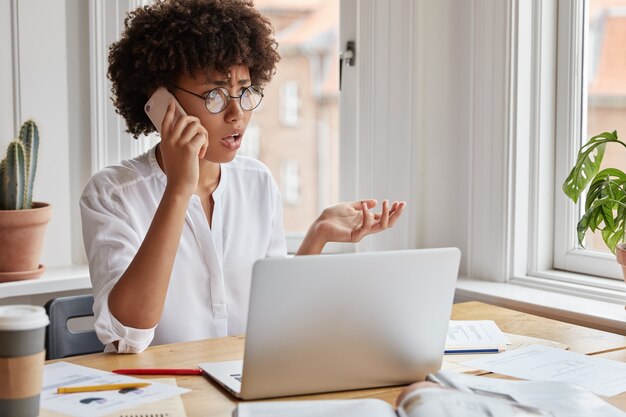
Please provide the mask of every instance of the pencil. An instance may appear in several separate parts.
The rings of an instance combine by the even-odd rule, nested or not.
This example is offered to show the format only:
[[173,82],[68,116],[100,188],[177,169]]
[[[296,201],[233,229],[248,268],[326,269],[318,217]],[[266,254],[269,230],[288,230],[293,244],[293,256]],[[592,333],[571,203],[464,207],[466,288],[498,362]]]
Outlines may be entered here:
[[71,393],[90,392],[95,391],[116,390],[128,388],[143,388],[151,384],[148,382],[133,382],[131,383],[105,384],[101,385],[89,386],[83,386],[61,387],[57,389],[57,394],[67,393]]

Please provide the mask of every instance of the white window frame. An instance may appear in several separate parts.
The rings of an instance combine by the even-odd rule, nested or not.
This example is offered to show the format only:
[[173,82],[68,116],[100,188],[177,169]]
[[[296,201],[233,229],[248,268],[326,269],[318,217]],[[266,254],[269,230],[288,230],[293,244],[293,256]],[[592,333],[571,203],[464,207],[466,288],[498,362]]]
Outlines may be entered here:
[[574,205],[560,190],[560,186],[574,164],[579,147],[587,138],[581,138],[582,133],[586,135],[586,111],[585,106],[587,69],[580,64],[583,62],[582,49],[587,46],[582,44],[585,30],[584,25],[586,13],[583,7],[587,2],[580,0],[561,1],[559,3],[559,54],[558,58],[559,76],[566,79],[558,84],[557,93],[556,163],[555,226],[555,238],[554,247],[555,267],[562,270],[618,279],[622,280],[622,272],[615,260],[614,255],[587,250],[579,247],[575,226],[579,220],[580,204]]
[[582,122],[583,68],[573,63],[580,62],[582,19],[579,0],[538,0],[527,2],[515,1],[517,29],[514,43],[514,64],[515,89],[512,110],[516,117],[513,129],[514,157],[512,200],[513,218],[511,283],[546,290],[553,293],[574,295],[611,302],[623,303],[626,299],[626,292],[614,257],[576,248],[576,227],[578,208],[563,194],[561,186],[574,162],[578,147],[571,138],[575,135],[580,138]]
[[91,167],[92,175],[105,167],[140,154],[148,150],[158,142],[158,138],[154,135],[142,136],[137,139],[133,138],[131,134],[125,132],[126,128],[124,121],[115,111],[110,99],[111,84],[106,75],[108,67],[108,51],[111,43],[118,40],[123,28],[123,23],[126,13],[150,2],[150,0],[109,0],[105,1],[89,0],[90,28],[90,72],[91,100]]

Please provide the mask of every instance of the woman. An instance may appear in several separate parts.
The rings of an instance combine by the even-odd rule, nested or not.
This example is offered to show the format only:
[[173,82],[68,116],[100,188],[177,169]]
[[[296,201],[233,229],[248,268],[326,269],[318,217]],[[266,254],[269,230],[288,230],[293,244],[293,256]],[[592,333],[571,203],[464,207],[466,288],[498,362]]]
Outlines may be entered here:
[[[252,265],[257,259],[287,255],[282,220],[282,205],[278,188],[268,169],[257,160],[236,156],[252,113],[262,98],[262,88],[271,78],[279,58],[270,23],[246,0],[172,0],[145,6],[130,13],[120,40],[110,47],[109,72],[116,110],[125,118],[129,132],[136,136],[156,130],[144,112],[144,104],[157,88],[164,87],[171,92],[188,115],[175,119],[175,101],[170,102],[161,126],[161,142],[145,154],[99,172],[90,180],[81,197],[83,233],[95,298],[96,331],[108,350],[131,353],[143,351],[148,345],[240,334],[244,334]],[[319,254],[328,241],[357,242],[364,236],[393,226],[404,209],[405,202],[383,203],[381,212],[374,215],[375,199],[337,205],[324,210],[309,229],[297,255]]]

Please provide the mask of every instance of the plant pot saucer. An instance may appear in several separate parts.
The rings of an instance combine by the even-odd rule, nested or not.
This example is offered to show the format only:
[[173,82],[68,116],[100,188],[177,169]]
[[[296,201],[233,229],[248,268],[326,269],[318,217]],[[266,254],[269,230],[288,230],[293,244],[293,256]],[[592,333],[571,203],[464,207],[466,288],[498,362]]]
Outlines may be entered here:
[[45,266],[40,263],[38,269],[29,271],[11,272],[0,272],[0,282],[6,282],[23,280],[34,279],[40,277],[45,271]]

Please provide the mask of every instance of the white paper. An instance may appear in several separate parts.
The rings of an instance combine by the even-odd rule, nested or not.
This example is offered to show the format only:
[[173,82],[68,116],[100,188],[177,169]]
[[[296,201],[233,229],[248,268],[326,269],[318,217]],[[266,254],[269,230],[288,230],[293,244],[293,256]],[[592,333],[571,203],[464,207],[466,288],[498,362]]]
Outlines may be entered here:
[[[175,395],[162,400],[152,402],[125,409],[121,411],[117,411],[107,415],[104,417],[187,417],[182,399],[180,395]],[[176,386],[177,383],[175,378],[151,378],[149,379],[144,379],[144,381],[161,383]]]
[[80,386],[140,382],[146,382],[141,379],[111,373],[64,362],[60,362],[44,366],[43,385],[41,396],[41,407],[61,413],[79,417],[98,417],[135,406],[181,394],[190,391],[176,386],[153,382],[149,386],[138,389],[105,391],[65,394],[57,394],[57,387]]
[[471,367],[524,379],[551,381],[564,381],[578,384],[600,395],[611,396],[619,394],[626,391],[626,363],[604,359],[538,345],[532,345],[527,347],[488,356],[461,364]]
[[445,349],[449,350],[479,348],[496,348],[505,345],[510,344],[509,340],[498,327],[494,321],[490,320],[460,321],[450,320],[446,340]]
[[[482,358],[484,354],[460,354],[444,355],[441,369],[463,373],[482,374],[487,372],[479,369],[466,366],[461,364],[474,360]],[[555,348],[566,349],[569,347],[559,342],[537,338],[502,332],[510,341],[512,343],[501,348],[507,351],[533,345],[542,345]]]
[[553,381],[524,381],[466,375],[447,371],[440,371],[434,376],[448,385],[465,392],[497,398],[498,397],[551,412],[556,417],[624,417],[626,413],[613,406],[588,390],[576,384]]

